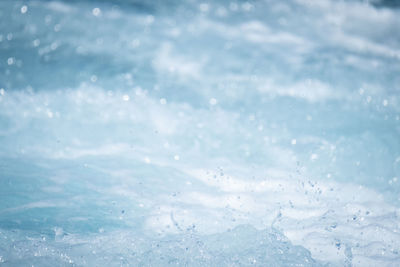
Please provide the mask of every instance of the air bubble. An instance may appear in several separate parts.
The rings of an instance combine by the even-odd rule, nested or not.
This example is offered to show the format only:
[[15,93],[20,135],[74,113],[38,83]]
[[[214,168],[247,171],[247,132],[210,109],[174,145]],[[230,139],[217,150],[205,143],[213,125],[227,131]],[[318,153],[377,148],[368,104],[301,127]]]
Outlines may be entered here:
[[7,64],[9,65],[13,65],[15,62],[14,58],[11,57],[7,59]]
[[24,14],[28,11],[28,7],[25,5],[21,7],[21,13]]
[[384,105],[382,106],[387,106],[388,104],[388,100],[384,99],[382,103]]
[[98,9],[97,7],[93,9],[92,12],[93,15],[96,16],[96,17],[101,15],[101,11],[99,7]]

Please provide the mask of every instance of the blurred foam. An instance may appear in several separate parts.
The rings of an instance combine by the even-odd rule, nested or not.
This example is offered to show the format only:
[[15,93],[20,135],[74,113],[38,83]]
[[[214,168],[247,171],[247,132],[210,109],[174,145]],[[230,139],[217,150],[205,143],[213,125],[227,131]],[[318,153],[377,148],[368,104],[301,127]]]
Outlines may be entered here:
[[399,10],[373,6],[360,1],[272,1],[199,3],[193,2],[143,3],[136,1],[106,3],[94,1],[68,2],[64,1],[0,2],[0,31],[0,263],[7,265],[158,265],[208,265],[335,266],[395,266],[399,261],[400,124],[398,85],[400,38],[396,30],[400,23]]

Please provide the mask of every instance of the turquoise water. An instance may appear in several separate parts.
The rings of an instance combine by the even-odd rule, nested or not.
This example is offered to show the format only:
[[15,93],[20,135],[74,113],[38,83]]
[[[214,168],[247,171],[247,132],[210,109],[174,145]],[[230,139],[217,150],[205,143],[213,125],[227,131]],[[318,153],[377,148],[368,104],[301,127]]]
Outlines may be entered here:
[[0,1],[0,266],[248,266],[397,266],[400,262],[400,11],[396,2],[384,1],[218,1],[214,2],[180,1]]

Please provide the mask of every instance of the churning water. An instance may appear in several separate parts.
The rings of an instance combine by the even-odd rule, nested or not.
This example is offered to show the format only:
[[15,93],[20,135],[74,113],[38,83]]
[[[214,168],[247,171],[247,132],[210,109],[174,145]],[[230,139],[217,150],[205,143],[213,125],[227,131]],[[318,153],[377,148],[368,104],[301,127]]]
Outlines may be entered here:
[[21,1],[1,0],[0,6],[0,265],[9,266],[319,266],[399,266],[400,259],[400,12],[395,2],[375,1],[294,0],[290,1],[141,1],[137,0],[91,1]]

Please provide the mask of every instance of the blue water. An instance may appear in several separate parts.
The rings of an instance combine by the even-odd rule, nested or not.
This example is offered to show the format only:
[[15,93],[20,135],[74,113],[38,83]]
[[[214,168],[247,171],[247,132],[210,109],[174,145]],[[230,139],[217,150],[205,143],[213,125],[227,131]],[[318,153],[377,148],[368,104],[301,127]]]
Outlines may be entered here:
[[0,4],[0,266],[11,266],[312,266],[399,266],[400,260],[400,10],[396,1],[335,1],[331,0],[247,1],[20,1],[2,0]]

